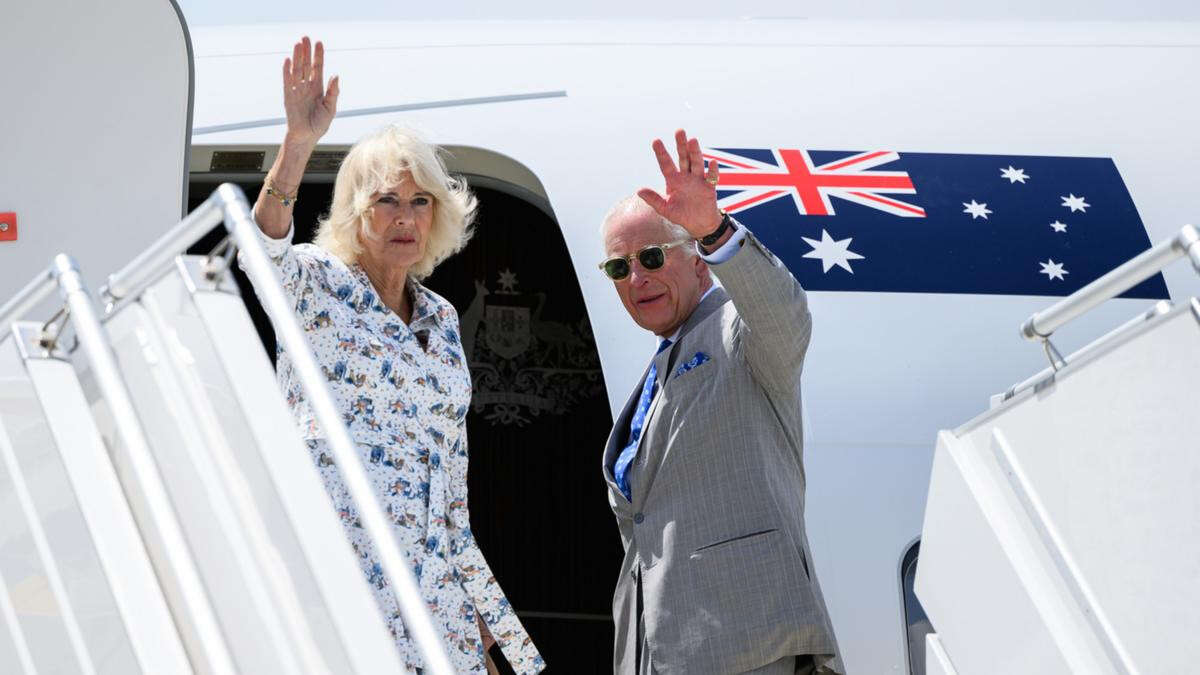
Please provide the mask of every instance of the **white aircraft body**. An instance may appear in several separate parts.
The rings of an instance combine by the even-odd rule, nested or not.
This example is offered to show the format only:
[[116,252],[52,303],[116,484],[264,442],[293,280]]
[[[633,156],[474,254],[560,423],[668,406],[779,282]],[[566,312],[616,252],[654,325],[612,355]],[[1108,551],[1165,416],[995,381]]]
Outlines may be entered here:
[[[67,21],[39,2],[2,12],[0,54],[10,78],[0,116],[0,212],[16,212],[18,237],[0,244],[0,299],[14,293],[59,250],[74,254],[93,290],[223,180],[258,186],[283,134],[279,65],[302,34],[325,42],[327,75],[341,76],[339,110],[300,196],[314,210],[325,208],[339,152],[386,123],[409,125],[448,150],[449,167],[481,190],[520,200],[554,227],[533,232],[484,203],[480,234],[489,276],[461,280],[485,303],[522,296],[527,318],[503,345],[498,324],[460,304],[464,324],[489,327],[490,350],[513,363],[539,353],[545,365],[593,340],[609,416],[620,410],[652,353],[652,339],[630,321],[599,263],[601,218],[615,200],[661,181],[649,144],[681,127],[697,137],[730,177],[721,201],[752,229],[789,250],[784,260],[808,289],[815,329],[803,372],[808,533],[847,673],[910,672],[924,643],[908,631],[924,617],[906,603],[905,564],[919,540],[936,434],[980,413],[992,397],[1046,366],[1044,350],[1017,335],[1021,320],[1098,275],[1087,271],[1114,231],[1134,241],[1116,263],[1171,235],[1196,215],[1191,196],[1200,173],[1199,23],[838,21],[360,22],[186,28],[169,3],[146,0],[83,8]],[[524,503],[590,511],[602,527],[520,534],[522,556],[545,559],[562,540],[616,542],[599,481],[603,435],[589,432],[554,447],[506,449],[562,457],[584,477],[578,486],[496,485],[493,493],[530,492]],[[1181,267],[1165,270],[1156,292],[1110,300],[1054,336],[1065,354],[1147,309],[1156,298],[1200,295],[1196,275]],[[1022,197],[984,197],[953,185],[958,167],[933,181],[905,159],[959,157],[990,168],[992,195],[1055,183],[1051,218],[1014,217]],[[805,149],[810,177],[843,162],[864,162],[863,176],[884,172],[907,175],[912,189],[805,187],[782,152]],[[477,410],[506,434],[554,413],[516,392],[495,390]],[[560,621],[554,639],[569,650],[575,625],[602,624],[607,607],[524,607],[533,620]],[[537,262],[578,286],[579,295],[542,285],[504,261],[531,249],[548,251]],[[1106,159],[1126,197],[1072,175],[1074,158]],[[558,572],[571,585],[611,589],[618,568],[584,571],[567,563]],[[774,189],[736,184],[738,175],[788,173]],[[537,501],[539,491],[585,495],[599,503]],[[557,672],[605,671],[609,663],[555,664]],[[471,505],[477,522],[490,507],[476,490]],[[494,523],[496,539],[528,523]],[[472,454],[487,452],[488,438],[472,437]],[[881,165],[863,157],[892,152]]]

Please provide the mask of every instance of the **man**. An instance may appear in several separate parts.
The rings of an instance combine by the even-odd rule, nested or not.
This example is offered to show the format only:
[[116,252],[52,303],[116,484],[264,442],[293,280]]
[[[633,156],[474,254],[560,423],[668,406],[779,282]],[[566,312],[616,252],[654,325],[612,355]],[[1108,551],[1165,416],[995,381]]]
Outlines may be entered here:
[[[603,471],[626,552],[614,597],[615,673],[836,673],[836,647],[807,550],[804,517],[800,375],[812,325],[805,294],[785,266],[750,233],[717,209],[715,186],[719,179],[715,161],[706,170],[698,142],[677,131],[678,168],[660,140],[652,145],[666,182],[666,197],[646,188],[615,206],[601,228],[608,260],[601,264],[634,322],[660,337],[660,349],[618,417],[604,453]],[[714,286],[711,269],[724,288]]]

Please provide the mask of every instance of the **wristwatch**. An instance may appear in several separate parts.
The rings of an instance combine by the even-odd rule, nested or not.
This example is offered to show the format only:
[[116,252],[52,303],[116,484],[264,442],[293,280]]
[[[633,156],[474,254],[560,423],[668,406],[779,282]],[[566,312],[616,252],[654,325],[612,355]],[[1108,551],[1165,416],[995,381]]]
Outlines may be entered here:
[[711,246],[717,242],[725,234],[727,230],[736,230],[736,225],[728,214],[721,210],[722,219],[718,228],[713,232],[703,237],[699,240],[700,244],[706,248]]

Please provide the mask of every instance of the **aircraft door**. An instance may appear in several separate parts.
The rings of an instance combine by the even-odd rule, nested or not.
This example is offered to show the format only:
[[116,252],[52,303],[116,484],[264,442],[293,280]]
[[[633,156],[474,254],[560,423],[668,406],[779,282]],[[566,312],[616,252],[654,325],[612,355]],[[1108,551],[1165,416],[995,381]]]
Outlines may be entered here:
[[500,191],[475,187],[482,206],[475,236],[465,250],[442,264],[426,283],[453,303],[459,311],[465,352],[470,362],[474,389],[468,424],[471,457],[469,480],[471,520],[478,542],[518,614],[551,668],[561,673],[611,672],[612,635],[611,598],[622,551],[600,471],[600,457],[612,423],[604,381],[583,298],[558,224],[532,204]]
[[5,64],[5,88],[0,113],[3,142],[0,157],[0,213],[13,213],[0,228],[0,303],[48,265],[52,256],[63,251],[75,257],[89,287],[99,288],[104,278],[182,217],[191,118],[192,64],[188,31],[174,3],[161,0],[129,0],[118,3],[82,0],[66,7],[56,2],[6,2],[0,13],[0,62]]

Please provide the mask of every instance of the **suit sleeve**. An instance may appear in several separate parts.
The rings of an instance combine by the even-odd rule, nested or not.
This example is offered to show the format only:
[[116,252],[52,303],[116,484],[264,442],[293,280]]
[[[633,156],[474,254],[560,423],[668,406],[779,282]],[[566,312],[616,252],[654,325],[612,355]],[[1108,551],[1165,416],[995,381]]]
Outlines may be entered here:
[[811,335],[811,318],[806,293],[783,263],[751,233],[747,232],[741,248],[724,262],[710,266],[730,297],[739,314],[733,326],[733,347],[747,362],[757,380],[770,392],[789,394],[794,392]]

